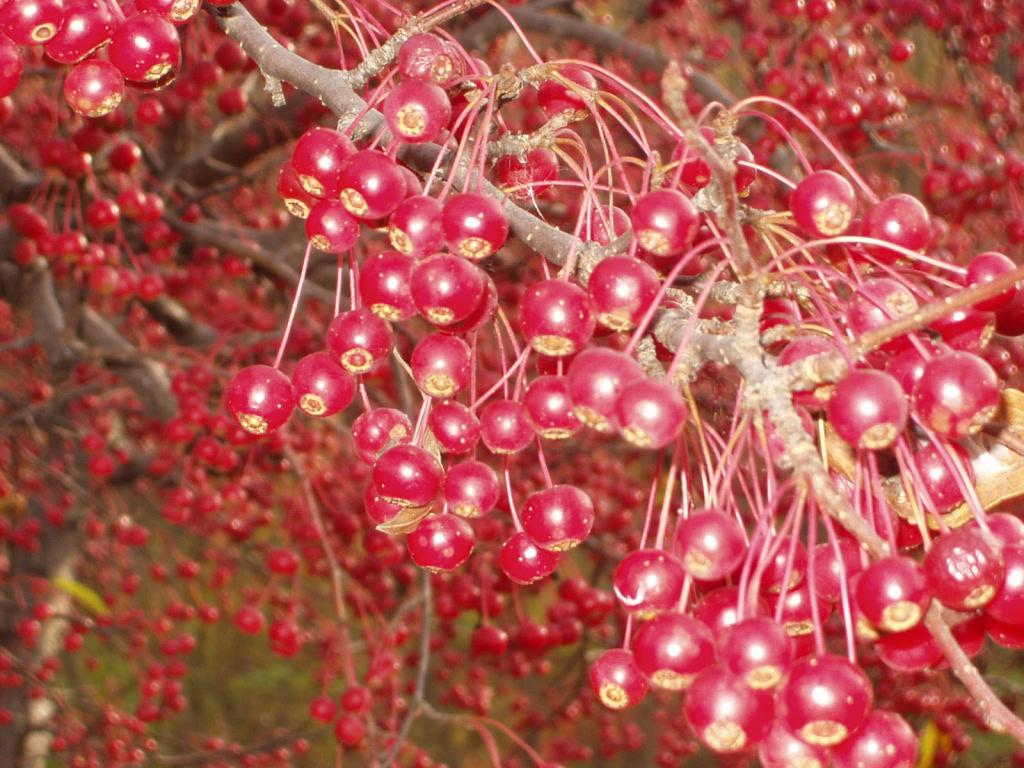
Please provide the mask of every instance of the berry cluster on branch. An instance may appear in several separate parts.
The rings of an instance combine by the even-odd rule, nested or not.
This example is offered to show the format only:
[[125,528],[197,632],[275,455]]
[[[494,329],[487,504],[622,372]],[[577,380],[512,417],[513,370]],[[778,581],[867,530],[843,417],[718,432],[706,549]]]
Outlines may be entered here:
[[[199,2],[151,0],[0,0],[0,190],[4,197],[1,349],[14,355],[0,423],[17,431],[1,481],[0,735],[15,734],[0,758],[27,761],[66,751],[75,765],[300,763],[326,727],[336,756],[378,766],[457,764],[428,723],[477,733],[492,764],[553,766],[591,758],[587,730],[611,735],[607,756],[658,742],[657,765],[675,765],[698,749],[771,766],[936,766],[971,746],[958,716],[1024,744],[1024,722],[978,669],[985,642],[1024,649],[1024,525],[1012,506],[1024,490],[1024,396],[1015,388],[1024,359],[1024,269],[1011,248],[1024,239],[1020,135],[999,59],[1024,46],[1012,33],[1021,9],[988,7],[969,20],[950,3],[797,1],[727,2],[688,15],[680,1],[644,3],[640,28],[664,27],[657,48],[626,39],[587,4],[443,0],[413,15],[386,2]],[[184,682],[201,639],[186,623],[265,640],[274,657],[312,669],[308,713],[247,748],[211,735],[172,755],[161,740],[189,705]],[[921,61],[915,39],[954,55],[963,87],[947,99],[974,112],[952,138],[911,107],[945,104],[925,83],[896,73]],[[83,683],[75,656],[88,644],[92,670],[102,649],[123,649],[139,680]],[[752,88],[720,85],[707,71],[731,51],[730,23]],[[529,702],[523,678],[549,680],[550,710]],[[577,41],[563,58],[534,45],[542,35]],[[499,30],[500,66],[472,54]],[[106,685],[114,701],[136,688],[134,713],[94,694]],[[941,712],[930,713],[920,689],[944,691]],[[646,731],[622,710],[654,713]],[[685,61],[670,32],[695,45]],[[919,146],[900,149],[918,120]],[[48,132],[34,143],[32,118]],[[76,703],[88,688],[96,707]]]

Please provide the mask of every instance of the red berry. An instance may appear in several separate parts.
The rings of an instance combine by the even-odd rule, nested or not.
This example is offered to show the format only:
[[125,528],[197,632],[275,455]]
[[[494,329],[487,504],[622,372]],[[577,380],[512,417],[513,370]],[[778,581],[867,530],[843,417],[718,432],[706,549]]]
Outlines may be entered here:
[[695,735],[711,750],[720,754],[736,753],[752,747],[767,735],[773,722],[773,706],[770,694],[750,688],[743,679],[716,665],[704,670],[696,676],[687,692],[683,707],[687,722]]
[[838,768],[895,768],[906,765],[914,765],[918,759],[918,740],[914,731],[898,713],[884,710],[873,710],[859,730],[832,750],[833,764]]
[[457,401],[447,401],[434,406],[429,416],[428,424],[442,452],[460,455],[467,453],[474,449],[481,436],[481,423],[472,410]]
[[533,493],[524,502],[521,514],[523,529],[536,545],[550,551],[558,552],[576,547],[588,536],[594,523],[595,511],[589,496],[581,490],[572,485],[556,485],[550,488]]
[[856,596],[859,609],[870,622],[881,629],[892,632],[905,631],[920,621],[931,600],[931,592],[924,568],[916,561],[904,556],[894,556],[875,561],[860,574]]
[[676,530],[674,550],[688,573],[700,580],[715,580],[729,575],[742,563],[747,553],[747,543],[743,529],[734,517],[713,509],[702,509],[693,512],[685,519],[680,522]]
[[423,392],[429,396],[444,399],[453,397],[470,384],[472,355],[469,345],[460,338],[443,333],[434,333],[423,337],[417,344],[410,359],[410,365],[414,379]]
[[479,307],[485,296],[487,283],[486,274],[479,267],[463,258],[447,253],[438,253],[419,261],[412,269],[410,280],[410,293],[418,311],[428,320],[438,326],[447,327],[467,319]]
[[451,103],[445,91],[435,83],[428,80],[406,80],[393,88],[385,100],[382,109],[389,129],[398,139],[411,144],[420,144],[434,141],[448,126],[452,111]]
[[489,451],[495,454],[513,454],[523,450],[535,440],[535,433],[528,419],[525,407],[520,401],[501,399],[496,399],[487,404],[480,413],[481,438]]
[[844,234],[849,228],[855,216],[856,210],[856,196],[852,185],[843,177],[832,171],[825,170],[813,173],[803,179],[793,191],[790,197],[790,209],[798,226],[811,236],[817,238],[835,237]]
[[975,435],[997,412],[1000,400],[999,382],[994,370],[982,359],[966,352],[952,352],[935,357],[925,365],[922,375],[914,387],[912,397],[914,416],[919,423],[944,437],[955,439]]
[[305,356],[298,362],[291,378],[295,401],[300,409],[311,416],[326,417],[334,415],[345,409],[352,401],[356,388],[355,379],[330,355],[322,351]]
[[495,253],[504,243],[508,235],[508,223],[501,205],[497,200],[481,194],[471,193],[463,193],[451,197],[443,204],[442,223],[445,241],[450,251],[465,258],[477,260],[484,259]]
[[145,83],[164,81],[180,67],[181,52],[180,41],[176,28],[167,20],[151,13],[139,13],[122,22],[112,37],[108,51],[110,61],[124,76],[126,80]]
[[416,564],[426,569],[437,572],[451,571],[462,565],[469,557],[475,545],[475,536],[472,528],[463,518],[450,514],[428,515],[408,537],[407,544],[410,555]]
[[443,205],[437,199],[422,195],[414,195],[403,200],[389,218],[388,233],[391,244],[398,252],[419,259],[443,249],[445,242],[442,220]]
[[366,373],[377,362],[387,357],[391,352],[394,340],[390,324],[367,309],[364,308],[341,313],[330,324],[327,334],[327,346],[329,351],[345,370],[353,374]]
[[654,549],[640,549],[629,554],[620,561],[613,574],[613,584],[615,595],[627,612],[636,614],[643,619],[677,608],[687,574],[678,559],[665,551]]
[[827,655],[803,658],[795,663],[777,695],[776,702],[779,717],[785,726],[807,743],[818,746],[835,746],[857,731],[867,719],[873,703],[873,693],[870,681],[862,670],[841,657]]
[[703,622],[689,616],[673,612],[666,612],[656,616],[641,626],[633,639],[632,649],[638,665],[655,687],[671,691],[679,691],[688,688],[695,675],[715,663],[715,642],[711,632]]
[[287,376],[269,365],[254,365],[242,369],[232,379],[225,391],[225,401],[229,410],[243,429],[252,434],[263,435],[278,429],[288,420],[294,408],[294,402],[291,384]]
[[591,665],[589,674],[591,687],[603,705],[614,710],[622,710],[635,706],[645,697],[648,688],[647,681],[637,665],[632,653],[623,649],[611,649],[603,652]]
[[533,583],[551,574],[558,566],[560,555],[537,546],[526,533],[518,532],[508,539],[502,547],[500,554],[500,562],[502,570],[509,579],[515,583],[525,585]]
[[875,370],[855,370],[837,383],[828,404],[829,421],[839,435],[854,447],[867,450],[879,450],[889,447],[902,432],[906,424],[909,410],[906,396],[898,381],[887,373]]
[[470,460],[450,467],[446,473],[443,485],[444,500],[448,510],[454,514],[468,518],[478,517],[491,511],[497,503],[501,488],[496,474],[488,465],[476,460]]
[[565,280],[551,279],[535,283],[524,294],[520,308],[520,325],[528,343],[540,354],[552,356],[567,356],[579,351],[592,336],[595,326],[595,321],[586,291],[576,285]]
[[341,203],[351,215],[361,220],[374,220],[390,215],[405,198],[406,183],[404,174],[393,160],[381,152],[374,150],[365,150],[352,153],[342,162],[338,175],[338,181],[341,187],[339,195]]
[[677,256],[683,254],[695,238],[699,223],[699,214],[693,203],[678,190],[663,189],[650,192],[637,199],[630,217],[634,234],[641,248],[658,256]]

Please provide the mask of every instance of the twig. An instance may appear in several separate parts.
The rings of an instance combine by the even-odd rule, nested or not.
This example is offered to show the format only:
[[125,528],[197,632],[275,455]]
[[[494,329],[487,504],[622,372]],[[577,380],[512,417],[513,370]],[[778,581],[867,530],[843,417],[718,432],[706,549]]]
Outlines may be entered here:
[[421,630],[416,680],[413,699],[385,759],[385,765],[392,765],[405,742],[413,723],[423,710],[426,703],[425,695],[427,678],[430,664],[430,650],[431,616],[433,608],[431,576],[430,572],[424,569],[422,573],[422,585],[423,603],[421,617]]

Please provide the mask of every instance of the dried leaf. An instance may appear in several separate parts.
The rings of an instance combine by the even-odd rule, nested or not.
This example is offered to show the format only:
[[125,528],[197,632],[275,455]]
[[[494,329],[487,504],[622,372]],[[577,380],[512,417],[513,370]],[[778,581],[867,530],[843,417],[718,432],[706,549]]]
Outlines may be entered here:
[[52,579],[53,585],[59,589],[70,595],[84,607],[94,614],[105,615],[109,613],[109,608],[99,594],[89,587],[75,580],[56,577]]

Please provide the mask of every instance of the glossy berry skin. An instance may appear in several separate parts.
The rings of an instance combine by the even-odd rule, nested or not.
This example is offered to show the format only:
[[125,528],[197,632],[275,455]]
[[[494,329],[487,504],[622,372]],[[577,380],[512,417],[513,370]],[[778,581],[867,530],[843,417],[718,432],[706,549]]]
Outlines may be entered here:
[[780,721],[776,721],[767,735],[758,745],[758,757],[762,768],[828,768],[830,761],[829,751],[822,747],[809,744],[797,737]]
[[991,601],[1004,580],[1004,568],[1000,554],[987,542],[978,529],[967,527],[954,529],[933,540],[931,547],[925,555],[925,571],[932,591],[941,603],[955,610],[973,611]]
[[435,333],[422,337],[414,349],[410,361],[410,366],[417,385],[428,396],[439,398],[452,398],[470,383],[472,355],[469,345],[461,338],[443,333]]
[[414,562],[421,567],[434,572],[448,572],[456,569],[467,561],[475,545],[475,535],[471,526],[463,518],[450,514],[428,515],[407,538],[407,547]]
[[521,402],[516,400],[497,399],[490,402],[480,411],[481,439],[490,452],[494,454],[505,455],[517,453],[523,450],[535,441],[535,433],[527,417],[525,408]]
[[371,255],[361,264],[359,274],[359,289],[363,304],[378,316],[390,322],[399,322],[407,320],[416,315],[417,310],[411,294],[411,274],[416,261],[411,257],[395,251],[388,250]]
[[616,401],[616,418],[623,437],[632,445],[651,450],[659,450],[673,443],[681,432],[688,416],[688,408],[682,394],[664,378],[655,379],[645,377],[628,383],[623,387]]
[[253,365],[242,369],[232,378],[225,391],[225,401],[229,410],[243,429],[251,434],[262,435],[275,431],[286,423],[294,409],[294,402],[291,383],[287,376],[269,365]]
[[234,616],[234,625],[241,631],[247,634],[255,635],[262,631],[265,621],[264,615],[256,606],[241,606]]
[[108,231],[114,229],[120,221],[120,210],[115,201],[108,198],[96,198],[87,206],[85,215],[87,224],[93,229],[100,231]]
[[410,144],[420,144],[433,141],[447,128],[452,112],[451,102],[444,90],[435,83],[427,80],[407,80],[394,87],[385,99],[382,110],[389,129],[399,139]]
[[360,235],[360,224],[346,209],[343,204],[336,200],[320,200],[313,205],[306,218],[305,225],[306,234],[313,246],[319,250],[331,253],[342,253],[354,246]]
[[719,640],[719,652],[722,663],[728,670],[742,678],[747,684],[756,689],[771,689],[781,682],[792,662],[793,650],[790,638],[782,624],[766,617],[752,617],[739,622],[728,629]]
[[130,17],[120,24],[112,37],[108,51],[110,62],[121,71],[127,81],[148,83],[160,81],[180,68],[181,50],[179,37],[175,26],[167,20],[151,13],[140,13]]
[[925,625],[920,623],[905,631],[886,634],[878,637],[873,642],[873,646],[879,658],[888,668],[903,672],[912,672],[924,670],[937,664],[942,657],[942,652],[936,643]]
[[366,734],[366,725],[361,719],[351,714],[345,713],[335,723],[334,730],[334,734],[337,741],[341,744],[350,747],[354,747],[362,742]]
[[393,345],[393,332],[389,323],[375,315],[367,308],[340,313],[329,325],[327,335],[327,348],[346,370],[353,374],[361,374],[367,372],[376,362],[390,355]]
[[388,501],[382,497],[374,485],[370,483],[365,489],[363,498],[365,511],[373,524],[379,528],[393,523],[406,509],[400,505]]
[[860,668],[851,664],[844,658],[832,655],[806,657],[795,662],[777,695],[776,702],[777,714],[785,726],[805,742],[813,745],[830,747],[840,743],[852,734],[866,721],[873,704],[873,692],[870,680]]
[[[100,0],[64,0],[63,23],[57,32],[44,43],[44,50],[49,57],[62,64],[73,64],[83,59],[111,39],[119,25],[108,6]],[[8,7],[20,3],[8,2]]]
[[314,417],[326,417],[334,415],[342,411],[352,402],[356,389],[355,379],[330,355],[324,352],[317,352],[303,357],[297,364],[291,378],[296,405],[304,412]]
[[485,275],[484,295],[477,307],[464,319],[445,326],[444,329],[452,333],[466,334],[482,327],[493,320],[498,305],[497,288],[489,275]]
[[426,33],[418,33],[409,37],[400,49],[396,64],[403,77],[407,80],[427,80],[443,86],[452,78],[461,74],[461,63],[448,48],[443,40],[434,35]]
[[1024,624],[1024,544],[1003,546],[1004,576],[994,598],[985,605],[984,612],[986,617],[1006,624],[1019,626]]
[[383,450],[393,444],[410,442],[412,435],[412,425],[407,415],[397,409],[385,408],[378,408],[371,411],[367,411],[356,418],[352,425],[351,432],[356,452],[360,459],[368,464],[374,464]]
[[[710,182],[712,175],[711,169],[694,147],[690,146],[685,139],[677,144],[672,153],[671,160],[681,164],[677,172],[681,181],[689,187],[696,189],[704,188]],[[699,129],[705,140],[713,146],[715,137],[713,128],[704,126]]]
[[554,440],[567,438],[574,434],[581,428],[582,424],[573,411],[572,402],[570,398],[567,377],[563,376],[546,375],[538,377],[531,382],[523,395],[522,401],[525,408],[527,418],[537,434],[542,438]]
[[767,735],[773,722],[773,706],[771,694],[751,688],[739,677],[718,665],[702,671],[692,681],[683,704],[683,712],[694,735],[711,750],[720,754],[736,753],[751,748]]
[[25,46],[43,44],[53,37],[64,24],[64,3],[60,0],[34,0],[29,2],[8,2],[0,5],[0,31],[17,45]]
[[613,575],[613,587],[615,595],[626,611],[642,618],[649,618],[665,611],[674,610],[678,605],[682,592],[686,574],[680,562],[666,551],[657,549],[639,549],[625,556],[617,565]]
[[897,556],[874,561],[861,573],[857,588],[857,604],[864,616],[878,628],[891,632],[903,631],[915,625],[922,619],[931,599],[931,591],[925,568],[909,557]]
[[719,579],[729,575],[743,562],[748,550],[743,529],[734,517],[712,509],[702,509],[692,512],[688,518],[680,521],[676,530],[674,552],[680,559],[686,571],[695,578],[708,581]]
[[649,308],[659,289],[661,282],[657,272],[645,262],[629,256],[612,256],[601,261],[593,271],[587,285],[587,289],[595,316],[600,324],[615,331],[629,331],[637,325]]
[[438,253],[419,261],[412,270],[410,288],[412,299],[421,315],[436,325],[446,327],[464,320],[472,314],[484,298],[486,286],[486,275],[478,266],[456,255],[445,253]]
[[442,226],[446,244],[451,252],[467,259],[478,260],[487,258],[495,253],[504,243],[508,235],[508,224],[500,202],[484,195],[473,193],[462,193],[450,197],[444,204],[442,216]]
[[958,480],[958,474],[962,471],[962,481],[966,486],[973,487],[974,483],[973,466],[968,452],[958,443],[950,442],[943,446],[936,443],[929,443],[916,452],[914,460],[921,479],[921,487],[918,491],[921,502],[932,506],[937,513],[944,514],[966,501]]
[[[976,255],[968,265],[965,280],[965,287],[970,287],[989,282],[1015,269],[1017,265],[1012,260],[1002,253],[987,251]],[[990,312],[1002,309],[1012,302],[1019,289],[1015,287],[1010,287],[1002,292],[973,304],[974,309]]]
[[637,665],[632,653],[624,649],[610,649],[605,651],[591,664],[589,674],[591,688],[605,707],[615,710],[625,710],[638,704],[646,695],[648,688],[647,680]]
[[319,127],[314,127],[304,132],[297,142],[292,154],[291,160],[295,175],[305,191],[316,198],[336,200],[342,189],[341,169],[345,159],[357,150],[349,138],[336,130]]
[[[124,78],[118,70],[108,62],[99,59],[83,61],[77,64],[69,71],[64,82],[64,97],[70,107],[77,113],[86,117],[100,117],[116,109],[120,104],[124,94],[125,85]],[[2,50],[0,50],[0,60],[2,60]],[[0,70],[4,69],[0,61]]]
[[[911,251],[919,251],[926,247],[931,236],[930,216],[922,203],[914,197],[904,194],[896,194],[869,207],[864,213],[861,223],[861,232],[863,236],[885,241]],[[883,246],[869,245],[868,250],[875,258],[884,263],[891,264],[906,257],[903,253]]]
[[402,171],[394,161],[380,151],[364,150],[353,153],[344,159],[339,170],[339,182],[341,186],[339,197],[342,204],[351,215],[361,220],[374,220],[390,215],[405,197],[406,189],[406,180]]
[[658,615],[642,625],[635,634],[632,649],[638,665],[654,686],[664,690],[677,691],[685,690],[697,674],[715,663],[715,639],[705,624],[695,618],[674,612],[666,612]]
[[980,311],[972,307],[961,307],[931,323],[929,329],[938,332],[942,339],[951,349],[976,353],[986,348],[995,332],[996,323],[993,313]]
[[384,451],[373,466],[373,482],[384,499],[404,507],[422,507],[433,501],[439,494],[443,480],[443,471],[435,458],[424,449],[410,444],[401,444]]
[[336,706],[334,702],[330,697],[324,696],[318,696],[311,701],[310,708],[310,717],[318,722],[325,723],[333,722],[336,715]]
[[574,413],[584,424],[602,432],[609,432],[618,428],[616,409],[619,394],[626,384],[643,377],[643,371],[635,360],[620,352],[608,348],[590,347],[579,353],[570,363],[567,373],[569,395],[573,403]]
[[467,518],[479,517],[491,511],[497,503],[501,489],[496,473],[485,463],[475,460],[469,460],[450,467],[446,473],[443,485],[443,496],[449,512]]
[[829,542],[817,545],[814,552],[815,560],[815,575],[812,587],[818,597],[829,602],[836,602],[841,596],[843,582],[851,578],[862,570],[859,547],[856,543],[848,539],[838,539],[835,547]]
[[807,552],[803,542],[794,539],[772,537],[766,545],[776,549],[775,555],[764,563],[764,569],[760,578],[760,588],[762,592],[771,595],[780,594],[783,588],[792,589],[804,582],[807,566]]
[[503,545],[500,552],[499,559],[503,573],[513,582],[522,585],[532,584],[546,577],[555,571],[560,560],[559,553],[546,550],[537,546],[525,532],[516,532]]
[[839,435],[854,447],[867,450],[881,450],[890,446],[905,428],[909,409],[906,396],[898,381],[887,373],[871,369],[853,371],[836,385],[827,406],[829,421]]
[[489,656],[495,657],[503,655],[507,651],[509,644],[509,635],[502,629],[494,625],[482,625],[473,632],[470,641],[470,652],[474,657]]
[[848,739],[834,748],[832,752],[834,768],[903,768],[916,765],[919,757],[918,740],[914,731],[898,713],[885,710],[873,710],[860,729]]
[[573,485],[556,485],[550,488],[533,493],[524,502],[521,512],[521,523],[525,532],[537,546],[555,553],[577,547],[589,534],[593,525],[595,514],[593,505],[588,495]]
[[[912,293],[904,286],[893,278],[880,277],[867,280],[854,291],[847,310],[847,323],[850,331],[856,335],[860,335],[887,325],[897,318],[911,314],[918,309],[918,302]],[[905,337],[899,337],[883,345],[882,349],[900,349],[907,345]]]
[[681,256],[694,240],[699,224],[699,213],[691,200],[677,190],[659,189],[645,194],[638,198],[630,215],[634,233],[641,248],[658,256]]
[[494,171],[504,191],[513,199],[524,201],[530,201],[551,187],[548,182],[558,178],[559,162],[556,154],[550,149],[541,147],[527,151],[523,159],[516,155],[505,155],[499,158],[494,167]]
[[[17,45],[11,39],[0,33],[0,99],[4,98],[11,94],[20,82],[23,70],[22,55]],[[65,96],[71,106],[75,108],[74,104],[67,98],[68,88],[65,84]],[[79,88],[75,87],[72,91],[73,96]]]
[[794,640],[794,655],[801,655],[801,641],[812,639],[814,616],[815,611],[823,624],[831,614],[833,605],[812,593],[809,583],[805,582],[783,593],[765,595],[770,613],[779,616],[779,620],[788,635]]
[[852,185],[842,176],[832,171],[824,170],[807,175],[796,187],[790,197],[790,209],[797,224],[805,233],[814,238],[825,238],[843,235],[849,228],[855,216],[856,208],[856,196]]
[[191,19],[198,11],[201,4],[200,0],[138,0],[135,4],[135,8],[140,12],[147,12],[156,14],[179,26]]
[[480,438],[481,430],[480,422],[475,413],[458,401],[447,401],[434,406],[428,418],[428,425],[442,452],[460,455],[473,450]]
[[389,218],[388,233],[391,244],[398,252],[419,259],[441,250],[444,245],[444,233],[442,225],[442,217],[443,205],[435,198],[422,195],[414,195],[403,200]]
[[579,351],[592,336],[596,323],[586,291],[574,283],[558,279],[538,281],[525,292],[520,307],[520,325],[527,342],[540,354],[551,356],[567,356]]
[[955,439],[971,436],[979,432],[998,410],[1000,399],[999,380],[991,366],[981,358],[967,352],[952,352],[935,357],[925,365],[922,375],[914,387],[912,399],[914,417],[919,423],[943,437]]
[[[586,113],[587,108],[586,98],[582,89],[591,90],[596,90],[598,86],[597,81],[592,74],[582,68],[571,66],[563,66],[558,69],[559,80],[553,79],[545,80],[538,89],[538,104],[548,119],[567,110]],[[568,85],[561,81],[562,77],[574,85]]]

